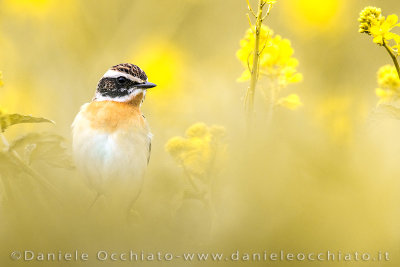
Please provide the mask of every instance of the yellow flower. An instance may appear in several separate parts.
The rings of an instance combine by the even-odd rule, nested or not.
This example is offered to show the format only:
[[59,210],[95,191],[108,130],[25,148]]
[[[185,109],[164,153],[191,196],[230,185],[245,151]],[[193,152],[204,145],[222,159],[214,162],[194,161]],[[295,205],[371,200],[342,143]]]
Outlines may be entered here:
[[248,68],[247,68],[241,75],[237,80],[237,82],[245,82],[250,80],[251,78],[251,73]]
[[360,22],[359,31],[361,33],[365,33],[374,37],[372,41],[380,45],[383,45],[385,41],[394,39],[398,43],[400,37],[396,34],[391,32],[392,29],[399,26],[398,21],[398,17],[394,14],[390,15],[386,18],[382,16],[382,12],[380,8],[372,7],[370,6],[365,8],[360,14],[359,21]]
[[391,32],[390,32],[394,27],[398,27],[400,25],[396,23],[399,21],[397,16],[393,14],[389,16],[384,20],[379,21],[379,23],[375,23],[370,29],[370,34],[374,37],[373,41],[378,44],[383,45],[385,39],[386,40],[390,40],[396,38],[396,34]]
[[379,97],[380,101],[385,103],[389,102],[395,97],[395,93],[393,91],[387,90],[381,88],[377,88],[375,91],[376,95]]
[[[248,71],[248,66],[252,66],[253,58],[252,59],[253,53],[253,51],[255,47],[255,38],[254,34],[255,28],[249,28],[246,32],[244,38],[240,40],[240,48],[237,52],[236,55],[243,65]],[[262,25],[259,36],[260,44],[267,46],[268,44],[268,40],[272,37],[274,33],[271,29],[264,25]]]
[[[301,104],[298,95],[290,95],[288,99],[285,98],[279,99],[279,94],[282,89],[286,88],[289,84],[301,82],[303,78],[302,74],[297,71],[299,63],[297,59],[293,57],[294,51],[289,40],[283,38],[279,35],[274,35],[274,33],[271,29],[264,25],[262,25],[259,32],[259,41],[260,45],[259,58],[259,78],[266,77],[268,80],[267,86],[269,93],[273,92],[273,99],[268,101],[274,105],[283,105],[290,109],[297,109]],[[245,36],[240,42],[240,48],[237,52],[237,57],[241,62],[245,69],[237,81],[242,82],[247,81],[251,79],[251,72],[249,68],[253,66],[255,42],[255,29],[247,29]],[[263,94],[267,99],[267,94],[263,89]]]
[[184,137],[172,137],[167,143],[165,147],[166,151],[188,172],[193,175],[200,177],[204,175],[210,171],[214,162],[217,151],[221,142],[221,137],[225,134],[225,129],[220,126],[215,126],[209,127],[203,123],[196,123],[187,129]]
[[303,80],[303,76],[302,74],[297,72],[295,66],[288,66],[284,68],[283,67],[281,74],[283,78],[279,79],[279,85],[282,87],[286,87],[288,84],[293,83],[297,83],[302,81]]
[[[396,34],[394,34],[394,38],[393,38],[396,44],[393,46],[392,45],[392,49],[394,49],[398,51],[399,51],[400,49],[400,36]],[[396,53],[399,54],[398,52]]]
[[186,141],[184,138],[180,137],[172,137],[167,143],[165,147],[166,151],[171,154],[171,156],[178,160],[180,157],[181,152],[185,149],[186,145]]
[[378,76],[378,83],[380,87],[384,88],[388,88],[392,90],[396,90],[400,88],[400,81],[395,67],[390,65],[385,65],[379,69],[377,74]]
[[380,8],[372,7],[373,6],[368,6],[361,11],[360,16],[358,20],[360,22],[359,31],[360,33],[364,33],[371,34],[370,31],[371,27],[374,25],[380,24],[384,19],[384,17],[380,14],[382,13]]
[[196,123],[187,129],[186,134],[187,137],[190,138],[196,138],[194,137],[203,138],[207,136],[209,130],[206,124],[202,123]]
[[[261,76],[265,76],[271,79],[277,80],[280,85],[284,87],[291,83],[296,83],[302,81],[302,76],[297,72],[298,60],[293,57],[294,51],[289,40],[285,39],[278,35],[274,36],[274,32],[263,24],[260,30],[260,49],[261,53],[260,58],[260,69],[259,69]],[[242,82],[250,80],[251,74],[249,68],[253,63],[253,55],[255,44],[255,40],[254,29],[247,29],[245,36],[240,42],[240,49],[238,50],[236,55],[241,62],[245,69],[238,81]]]
[[381,102],[386,102],[395,101],[400,99],[400,80],[397,71],[395,67],[390,65],[385,65],[378,70],[377,77],[379,88],[376,89],[376,95],[380,98]]
[[293,110],[297,109],[303,105],[298,95],[294,94],[290,94],[290,95],[284,98],[282,98],[278,100],[278,104],[291,110]]

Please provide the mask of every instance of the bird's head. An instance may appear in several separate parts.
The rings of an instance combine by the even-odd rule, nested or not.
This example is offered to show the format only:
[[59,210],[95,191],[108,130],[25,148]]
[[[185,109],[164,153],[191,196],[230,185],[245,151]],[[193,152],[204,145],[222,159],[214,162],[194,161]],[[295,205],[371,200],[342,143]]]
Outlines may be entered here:
[[155,84],[148,82],[147,76],[143,70],[137,66],[129,63],[122,63],[124,64],[119,64],[112,67],[103,75],[98,84],[94,101],[103,101],[107,100],[111,101],[124,102],[140,105],[144,99],[147,89],[157,86]]

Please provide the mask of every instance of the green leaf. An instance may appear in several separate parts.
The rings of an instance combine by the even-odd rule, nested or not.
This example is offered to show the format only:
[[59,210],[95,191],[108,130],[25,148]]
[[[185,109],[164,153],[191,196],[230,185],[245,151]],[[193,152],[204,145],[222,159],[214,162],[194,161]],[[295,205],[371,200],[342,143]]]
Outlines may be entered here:
[[38,117],[34,117],[25,115],[17,114],[0,114],[0,126],[1,132],[3,132],[9,127],[16,124],[27,123],[40,123],[45,122],[54,124],[54,122],[48,119]]
[[10,144],[10,148],[15,150],[22,156],[24,161],[29,165],[35,163],[42,162],[53,167],[69,169],[73,169],[74,167],[73,161],[71,156],[65,144],[65,139],[61,136],[55,134],[49,133],[30,133],[14,141]]

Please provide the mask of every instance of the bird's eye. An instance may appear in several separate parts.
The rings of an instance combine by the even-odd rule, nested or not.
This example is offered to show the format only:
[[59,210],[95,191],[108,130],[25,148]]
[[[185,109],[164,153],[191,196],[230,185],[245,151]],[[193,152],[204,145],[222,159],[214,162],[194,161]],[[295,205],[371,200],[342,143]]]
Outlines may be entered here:
[[117,82],[120,84],[122,84],[126,83],[127,79],[125,77],[121,76],[117,78]]

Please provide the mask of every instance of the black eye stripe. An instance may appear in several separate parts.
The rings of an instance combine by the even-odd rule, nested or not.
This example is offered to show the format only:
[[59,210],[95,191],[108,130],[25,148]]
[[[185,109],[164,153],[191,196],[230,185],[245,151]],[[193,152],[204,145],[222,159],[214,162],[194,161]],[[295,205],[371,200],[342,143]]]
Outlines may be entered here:
[[[131,80],[123,76],[118,76],[120,77],[105,77],[100,80],[98,85],[97,90],[100,94],[104,96],[117,97],[122,97],[127,95],[132,92],[131,89],[135,88],[136,85],[141,83],[140,82],[134,81]],[[117,80],[121,80],[120,82]],[[121,81],[124,80],[124,82]]]

